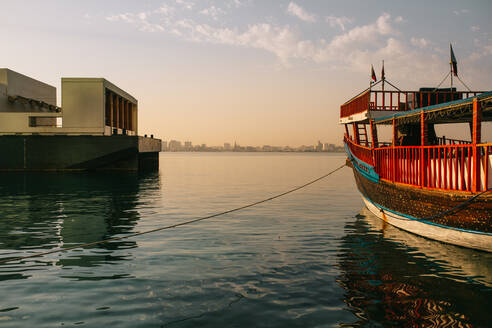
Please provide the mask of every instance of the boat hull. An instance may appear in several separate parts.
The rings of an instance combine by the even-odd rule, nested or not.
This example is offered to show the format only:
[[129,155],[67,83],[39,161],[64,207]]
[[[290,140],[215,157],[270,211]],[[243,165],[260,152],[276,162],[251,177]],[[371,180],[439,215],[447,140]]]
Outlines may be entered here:
[[436,240],[459,246],[492,252],[492,197],[487,193],[469,203],[465,206],[440,217],[435,215],[454,208],[471,198],[469,194],[429,190],[391,183],[381,180],[377,181],[368,178],[364,172],[358,168],[357,162],[351,163],[357,186],[366,206],[371,212],[384,221],[403,230]]

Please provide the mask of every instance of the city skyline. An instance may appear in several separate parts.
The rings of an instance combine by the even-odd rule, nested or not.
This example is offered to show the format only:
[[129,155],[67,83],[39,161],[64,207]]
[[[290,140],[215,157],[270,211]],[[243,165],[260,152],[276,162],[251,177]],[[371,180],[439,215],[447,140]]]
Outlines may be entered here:
[[[198,140],[207,144],[219,144],[226,140],[235,140],[241,144],[283,144],[297,146],[319,139],[339,145],[344,130],[337,124],[340,105],[369,85],[371,64],[380,78],[382,59],[385,63],[386,78],[403,90],[437,86],[449,69],[449,43],[453,44],[461,78],[473,90],[489,90],[492,83],[492,24],[487,16],[492,10],[491,1],[441,1],[414,3],[387,1],[368,3],[362,0],[343,2],[309,1],[204,0],[126,1],[19,1],[5,2],[0,13],[0,35],[8,47],[0,53],[0,65],[56,86],[60,106],[60,77],[103,77],[121,87],[139,100],[139,125],[143,131],[165,140],[172,138]],[[32,58],[32,49],[36,49],[36,56]]]
[[313,145],[304,145],[298,146],[280,145],[241,145],[237,143],[224,142],[223,145],[209,145],[201,143],[195,145],[190,141],[186,141],[182,142],[178,140],[172,139],[168,141],[163,139],[162,143],[162,151],[218,151],[261,152],[343,152],[343,146],[324,142],[323,144],[320,140]]

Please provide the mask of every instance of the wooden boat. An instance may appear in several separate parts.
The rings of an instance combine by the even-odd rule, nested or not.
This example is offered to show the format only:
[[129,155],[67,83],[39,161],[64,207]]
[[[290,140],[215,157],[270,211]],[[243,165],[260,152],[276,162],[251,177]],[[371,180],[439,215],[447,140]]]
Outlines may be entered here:
[[[492,143],[483,143],[481,137],[482,122],[492,121],[492,91],[458,91],[453,87],[445,89],[422,88],[416,91],[384,90],[384,83],[394,85],[382,79],[352,99],[341,105],[339,122],[345,126],[344,144],[348,157],[347,161],[353,169],[356,184],[366,206],[372,213],[388,223],[404,230],[435,240],[465,247],[492,252],[492,172]],[[435,125],[469,123],[471,137],[469,141],[438,137],[435,132]],[[392,140],[381,142],[378,138],[378,130],[384,125],[392,126]],[[380,91],[375,89],[376,85],[381,85]]]

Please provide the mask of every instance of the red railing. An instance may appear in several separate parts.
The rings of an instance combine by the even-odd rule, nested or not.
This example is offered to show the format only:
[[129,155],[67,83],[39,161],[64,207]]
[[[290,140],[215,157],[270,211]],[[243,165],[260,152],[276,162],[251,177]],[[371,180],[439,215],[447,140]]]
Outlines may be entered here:
[[450,92],[452,91],[403,91],[381,91],[371,90],[370,109],[372,110],[385,111],[405,111],[428,106],[447,102],[455,100],[463,99],[483,93],[483,91],[464,92],[458,91]]
[[457,91],[453,92],[449,91],[385,91],[368,90],[343,104],[340,109],[340,116],[341,118],[350,116],[354,114],[361,113],[367,110],[388,111],[406,111],[437,104],[467,98],[484,92],[482,91],[465,92]]
[[353,155],[358,159],[372,166],[374,166],[373,159],[372,148],[359,145],[355,143],[351,140],[345,136],[344,140],[348,146]]
[[455,145],[468,144],[472,144],[472,142],[470,141],[455,139],[446,138],[445,136],[441,137],[437,137],[437,138],[438,145]]
[[[379,148],[373,150],[374,154],[375,170],[381,178],[389,181],[407,184],[420,187],[435,189],[463,191],[483,191],[492,186],[491,170],[492,152],[492,144],[477,145],[476,153],[479,165],[475,166],[474,145],[460,145],[432,146],[411,146]],[[476,168],[476,172],[472,171]],[[476,185],[474,188],[474,180]]]

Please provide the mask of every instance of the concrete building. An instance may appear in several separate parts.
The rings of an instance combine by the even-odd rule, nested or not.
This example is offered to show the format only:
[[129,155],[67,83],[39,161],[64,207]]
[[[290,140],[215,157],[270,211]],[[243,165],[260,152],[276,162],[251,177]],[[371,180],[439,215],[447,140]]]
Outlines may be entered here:
[[56,106],[56,88],[52,86],[13,71],[8,69],[0,69],[0,135],[9,134],[53,133],[57,127],[57,119],[62,117],[61,108]]
[[56,106],[56,88],[8,69],[0,69],[0,134],[32,134],[51,135],[55,134],[76,135],[111,135],[115,134],[138,135],[138,103],[136,99],[110,82],[102,78],[62,78],[62,108]]
[[62,98],[63,120],[62,127],[65,132],[87,133],[95,135],[111,135],[115,134],[138,135],[138,101],[132,96],[105,79],[101,78],[62,78]]
[[138,169],[145,162],[158,161],[157,154],[161,149],[161,140],[138,136],[138,103],[136,99],[115,85],[103,78],[62,78],[61,87],[62,108],[56,105],[56,91],[55,87],[3,67],[0,71],[0,150],[10,152],[8,156],[0,156],[0,170],[20,170],[111,169]]

